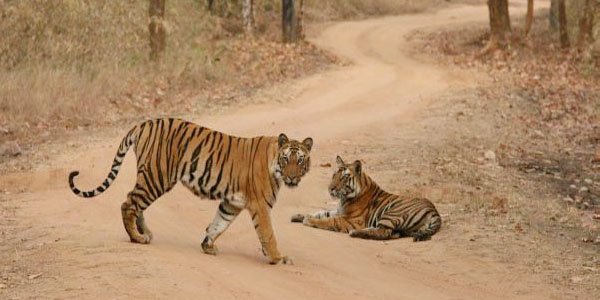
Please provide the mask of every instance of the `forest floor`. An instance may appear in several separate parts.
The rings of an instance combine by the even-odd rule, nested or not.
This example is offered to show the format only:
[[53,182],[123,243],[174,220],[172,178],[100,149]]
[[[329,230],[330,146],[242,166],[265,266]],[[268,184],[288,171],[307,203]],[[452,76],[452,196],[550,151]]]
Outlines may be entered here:
[[[315,297],[337,299],[595,299],[600,290],[600,233],[597,207],[598,175],[595,149],[600,140],[597,127],[584,127],[584,120],[535,122],[546,112],[552,116],[574,106],[570,103],[552,104],[543,87],[518,86],[514,71],[524,64],[516,54],[509,67],[502,68],[501,59],[474,59],[457,55],[473,49],[488,19],[485,5],[454,5],[434,12],[334,23],[310,34],[310,42],[336,55],[343,63],[316,74],[264,88],[238,102],[191,112],[187,119],[229,133],[246,136],[284,132],[295,138],[314,137],[311,171],[296,190],[283,189],[273,213],[274,227],[281,251],[294,258],[295,265],[269,266],[263,257],[249,216],[242,214],[219,240],[219,256],[203,255],[199,245],[206,225],[211,221],[218,204],[200,200],[179,186],[147,210],[146,218],[155,235],[152,245],[130,244],[122,227],[119,207],[134,182],[134,158],[128,155],[116,183],[102,196],[85,202],[72,195],[66,180],[69,171],[81,170],[79,186],[95,187],[107,174],[116,146],[129,127],[86,128],[52,140],[3,163],[0,178],[0,262],[0,299],[79,298],[116,298],[303,299]],[[342,234],[303,227],[289,222],[290,215],[335,206],[326,189],[336,154],[348,160],[362,159],[367,173],[388,191],[429,197],[437,205],[445,223],[430,242],[416,243],[406,239],[382,242],[357,240]],[[596,112],[593,101],[577,111],[582,116]],[[511,7],[512,15],[523,14],[523,5]],[[596,90],[583,87],[585,100]],[[464,33],[464,40],[456,39],[456,32]],[[532,79],[540,74],[517,75]]]

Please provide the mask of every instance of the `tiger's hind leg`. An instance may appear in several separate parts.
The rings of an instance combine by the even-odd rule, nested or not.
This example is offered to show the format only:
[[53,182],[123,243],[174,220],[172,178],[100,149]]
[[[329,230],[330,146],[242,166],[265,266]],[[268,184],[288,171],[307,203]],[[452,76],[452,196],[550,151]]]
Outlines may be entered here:
[[407,235],[414,238],[413,239],[414,242],[425,241],[430,240],[433,234],[435,234],[441,227],[441,218],[437,212],[434,214],[432,214],[427,223],[417,230],[413,232],[409,232]]
[[378,240],[385,240],[398,238],[401,236],[395,232],[391,229],[383,226],[380,226],[375,228],[373,227],[356,230],[350,230],[350,236],[352,237],[365,239]]
[[[143,215],[143,211],[147,206],[142,196],[137,194],[135,190],[128,194],[128,199],[121,206],[122,218],[125,229],[130,238],[131,242],[145,244],[149,244],[153,237],[152,234],[146,225]],[[139,203],[145,203],[142,205]]]
[[152,232],[150,230],[147,226],[145,222],[143,212],[142,213],[141,212],[136,220],[136,226],[139,233],[145,235],[149,236],[150,240],[152,240],[153,236]]
[[432,239],[431,238],[431,234],[430,234],[423,232],[418,231],[416,232],[411,233],[408,235],[412,237],[414,242],[425,241]]
[[175,184],[162,182],[162,185],[145,180],[152,177],[148,176],[143,173],[138,173],[137,183],[132,191],[128,194],[127,199],[121,206],[122,216],[124,227],[130,238],[131,242],[145,244],[150,243],[153,237],[152,233],[146,224],[144,219],[143,212],[146,209],[157,199],[166,192],[168,192]]

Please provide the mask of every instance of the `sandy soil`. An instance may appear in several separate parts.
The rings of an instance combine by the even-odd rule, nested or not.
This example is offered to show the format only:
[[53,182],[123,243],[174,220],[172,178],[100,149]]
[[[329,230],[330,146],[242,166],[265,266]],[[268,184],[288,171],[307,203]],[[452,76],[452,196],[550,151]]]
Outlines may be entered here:
[[[102,196],[85,201],[72,195],[66,180],[68,172],[75,169],[82,171],[77,183],[82,187],[93,187],[103,180],[109,168],[116,146],[128,128],[111,132],[112,139],[103,134],[88,138],[85,144],[73,144],[60,150],[58,157],[30,173],[4,175],[1,179],[3,188],[15,190],[7,196],[14,213],[4,219],[17,224],[19,241],[10,240],[2,249],[11,253],[3,273],[24,272],[30,275],[0,288],[0,298],[120,299],[124,298],[281,299],[327,298],[332,299],[562,299],[562,295],[538,276],[526,273],[521,266],[486,255],[476,255],[464,247],[453,246],[461,234],[456,226],[447,226],[429,242],[415,243],[407,239],[383,242],[357,240],[341,234],[307,228],[288,222],[291,214],[310,211],[332,205],[326,189],[332,170],[318,165],[333,161],[337,153],[349,155],[347,159],[363,158],[356,144],[390,145],[386,140],[399,138],[439,94],[475,85],[481,75],[443,68],[407,57],[405,35],[415,29],[487,20],[486,6],[456,6],[433,13],[334,24],[313,39],[316,44],[350,60],[354,64],[297,81],[262,93],[263,103],[248,106],[218,115],[199,116],[192,121],[230,133],[247,136],[285,132],[296,138],[311,136],[315,141],[312,170],[296,190],[283,189],[272,217],[281,252],[294,258],[295,265],[269,266],[262,255],[249,215],[243,213],[218,241],[220,254],[215,257],[203,254],[200,245],[206,225],[211,221],[218,202],[200,200],[179,185],[147,210],[146,219],[155,236],[152,245],[130,244],[121,223],[120,206],[134,182],[134,157],[129,155],[116,183]],[[381,182],[402,181],[401,174],[378,174],[367,158],[366,170]],[[380,153],[394,153],[392,148],[381,146]],[[441,215],[447,215],[447,206],[440,205]],[[433,121],[426,125],[433,129],[440,125]],[[12,250],[11,243],[20,245]]]

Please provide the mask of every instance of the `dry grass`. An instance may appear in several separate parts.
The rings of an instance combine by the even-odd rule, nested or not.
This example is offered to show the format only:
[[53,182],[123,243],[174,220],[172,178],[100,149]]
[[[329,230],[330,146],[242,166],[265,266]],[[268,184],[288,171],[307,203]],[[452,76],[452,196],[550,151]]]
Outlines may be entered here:
[[0,44],[0,79],[3,83],[0,87],[0,126],[16,127],[42,126],[46,123],[58,122],[62,125],[77,125],[89,123],[99,118],[98,112],[110,113],[109,99],[128,92],[140,92],[153,84],[157,77],[171,77],[175,74],[178,81],[186,78],[180,74],[186,68],[197,72],[190,77],[199,78],[216,77],[219,72],[219,66],[208,63],[211,59],[204,42],[212,39],[212,35],[219,32],[216,19],[209,16],[192,1],[181,1],[171,7],[168,13],[172,17],[169,24],[170,34],[169,55],[164,67],[159,71],[147,61],[146,3],[142,1],[55,1],[6,1],[0,5],[0,29],[3,33]]
[[441,5],[447,1],[442,0],[328,0],[324,1],[305,1],[307,18],[314,20],[332,20],[365,17],[369,16],[388,15],[415,13],[421,12],[427,9]]
[[[27,144],[37,135],[58,129],[67,130],[81,126],[109,124],[115,121],[143,115],[164,114],[177,114],[191,110],[181,103],[197,106],[211,99],[231,98],[230,94],[235,91],[247,94],[249,90],[287,78],[300,76],[322,65],[331,63],[333,58],[306,43],[291,48],[278,44],[280,1],[270,0],[257,1],[257,40],[249,44],[241,35],[240,1],[218,2],[215,17],[206,10],[205,1],[185,0],[168,3],[166,13],[168,33],[166,56],[162,65],[153,65],[148,58],[147,17],[147,1],[93,1],[73,0],[51,1],[38,0],[16,1],[0,0],[0,82],[0,142],[14,140]],[[442,2],[438,0],[417,1],[413,0],[329,0],[325,1],[305,1],[307,20],[327,20],[375,15],[417,12]]]
[[[454,67],[471,68],[487,74],[491,82],[461,94],[459,99],[439,112],[454,117],[456,125],[448,124],[449,130],[454,126],[463,127],[454,132],[477,132],[468,142],[455,139],[464,145],[445,145],[440,156],[451,162],[437,165],[443,173],[475,189],[470,199],[459,201],[462,213],[483,215],[485,226],[494,228],[502,239],[506,239],[508,233],[527,239],[535,246],[525,252],[515,252],[502,244],[496,247],[510,255],[511,260],[520,260],[534,271],[544,274],[554,284],[597,294],[600,262],[597,257],[600,241],[600,224],[593,216],[600,213],[600,179],[598,171],[600,167],[599,132],[598,122],[599,110],[598,101],[600,93],[597,69],[583,60],[580,52],[559,49],[557,35],[547,27],[547,16],[541,14],[535,21],[533,30],[526,41],[515,39],[509,51],[499,52],[486,56],[477,55],[485,45],[488,29],[485,25],[459,28],[426,33],[415,33],[417,40],[424,40],[423,44],[414,48],[415,55],[429,54],[428,58]],[[473,153],[474,146],[494,151],[497,159],[492,168],[480,153]],[[495,208],[495,199],[505,201],[506,214]],[[471,151],[470,162],[460,157]],[[522,24],[520,19],[514,23]]]

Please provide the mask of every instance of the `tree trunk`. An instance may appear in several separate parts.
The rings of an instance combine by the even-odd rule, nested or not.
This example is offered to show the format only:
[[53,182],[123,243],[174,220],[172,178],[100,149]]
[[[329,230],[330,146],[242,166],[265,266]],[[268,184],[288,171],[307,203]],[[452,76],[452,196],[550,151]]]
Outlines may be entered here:
[[569,39],[567,30],[566,9],[565,4],[565,0],[558,0],[558,9],[559,23],[560,41],[561,47],[566,48],[570,47]]
[[534,1],[532,0],[528,0],[528,4],[527,9],[525,24],[524,32],[524,36],[527,36],[529,33],[531,29],[533,21]]
[[291,43],[296,42],[297,36],[296,26],[295,21],[295,17],[294,0],[282,0],[282,20],[283,42],[286,43]]
[[208,10],[212,15],[214,12],[214,0],[207,0],[207,6]]
[[488,0],[489,15],[490,21],[490,39],[487,45],[481,53],[487,53],[496,49],[505,47],[511,32],[510,19],[508,8],[508,0]]
[[157,61],[161,59],[164,54],[166,46],[166,30],[164,22],[165,8],[165,0],[149,0],[149,22],[148,27],[149,31],[150,59],[153,61]]
[[550,4],[549,19],[550,26],[554,31],[558,30],[559,26],[558,17],[558,0],[551,0]]
[[299,40],[303,40],[305,39],[304,26],[303,20],[304,14],[304,0],[299,0],[299,13],[297,19],[297,36]]
[[254,31],[254,0],[243,0],[242,6],[243,24],[245,34],[249,36],[252,36]]
[[593,42],[593,30],[594,20],[595,6],[592,2],[592,0],[586,0],[584,6],[583,11],[583,15],[579,22],[579,27],[578,46],[581,48]]

